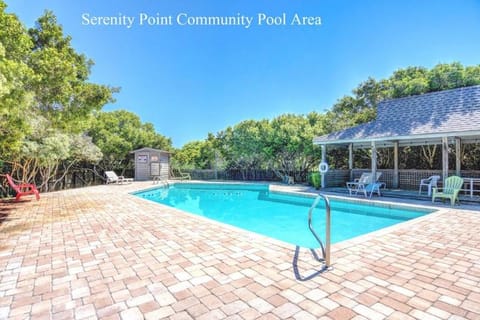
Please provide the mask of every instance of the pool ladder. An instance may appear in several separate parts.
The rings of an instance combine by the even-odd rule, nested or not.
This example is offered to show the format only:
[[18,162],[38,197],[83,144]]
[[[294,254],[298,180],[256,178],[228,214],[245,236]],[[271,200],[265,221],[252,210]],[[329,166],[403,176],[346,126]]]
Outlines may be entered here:
[[[313,235],[316,239],[320,245],[322,252],[323,259],[318,260],[325,263],[325,268],[329,268],[330,264],[330,248],[331,244],[330,237],[330,226],[331,222],[330,217],[330,204],[329,200],[325,195],[319,194],[315,199],[310,209],[309,208],[308,222],[309,228]],[[317,206],[321,199],[323,199],[325,203],[326,215],[326,237],[325,246],[313,228],[312,223],[312,215],[314,210]]]
[[155,184],[160,184],[164,187],[169,187],[169,185],[168,181],[165,180],[161,180],[161,177],[159,176],[153,176],[152,179],[152,183]]

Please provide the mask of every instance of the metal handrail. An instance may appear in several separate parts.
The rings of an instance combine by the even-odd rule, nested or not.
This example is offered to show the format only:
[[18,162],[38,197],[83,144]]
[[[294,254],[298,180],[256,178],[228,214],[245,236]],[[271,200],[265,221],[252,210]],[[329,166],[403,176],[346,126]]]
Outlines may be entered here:
[[[330,226],[331,222],[330,217],[330,203],[328,197],[320,193],[315,199],[310,209],[309,208],[308,222],[309,228],[312,233],[321,246],[323,257],[326,267],[330,267],[330,249],[331,245],[330,236]],[[326,235],[325,248],[322,241],[313,228],[312,223],[312,217],[313,211],[319,203],[320,199],[323,199],[325,203],[326,213]]]

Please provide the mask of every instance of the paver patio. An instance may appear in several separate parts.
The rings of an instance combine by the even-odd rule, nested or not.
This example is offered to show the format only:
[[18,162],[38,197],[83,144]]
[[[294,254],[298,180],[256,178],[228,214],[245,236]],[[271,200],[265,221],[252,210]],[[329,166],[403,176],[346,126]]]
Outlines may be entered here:
[[[480,211],[445,207],[440,211],[414,221],[407,222],[382,231],[333,245],[332,250],[333,270],[303,281],[296,278],[293,266],[294,246],[214,222],[132,196],[127,192],[153,186],[149,182],[132,184],[100,186],[42,194],[41,201],[23,201],[19,203],[0,203],[0,319],[216,319],[480,319]],[[298,277],[306,279],[321,267],[306,249],[299,249]]]

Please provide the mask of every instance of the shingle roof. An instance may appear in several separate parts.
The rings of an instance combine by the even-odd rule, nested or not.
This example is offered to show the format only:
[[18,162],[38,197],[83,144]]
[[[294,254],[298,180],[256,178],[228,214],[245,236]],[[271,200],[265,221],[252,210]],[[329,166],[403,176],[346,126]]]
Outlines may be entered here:
[[171,152],[163,150],[157,149],[146,147],[131,151],[130,153],[143,152],[153,152],[166,153],[170,154]]
[[389,100],[380,102],[377,109],[377,117],[374,121],[319,137],[314,138],[314,144],[325,144],[373,140],[395,140],[416,139],[428,136],[453,136],[460,135],[470,132],[480,131],[480,85],[466,87]]

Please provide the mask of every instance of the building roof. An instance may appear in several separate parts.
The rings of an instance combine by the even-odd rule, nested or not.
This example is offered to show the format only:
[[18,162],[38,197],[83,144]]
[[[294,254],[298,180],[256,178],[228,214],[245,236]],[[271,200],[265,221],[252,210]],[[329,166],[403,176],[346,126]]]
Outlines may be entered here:
[[314,144],[347,144],[352,143],[358,147],[370,146],[371,142],[375,141],[377,145],[391,146],[395,140],[401,145],[416,145],[435,144],[440,142],[442,137],[454,138],[461,137],[464,142],[480,140],[480,85],[466,87],[383,101],[379,103],[377,110],[377,116],[376,120],[340,131],[313,138]]
[[171,154],[171,152],[158,149],[150,148],[146,147],[131,151],[130,153],[145,152],[155,152]]

